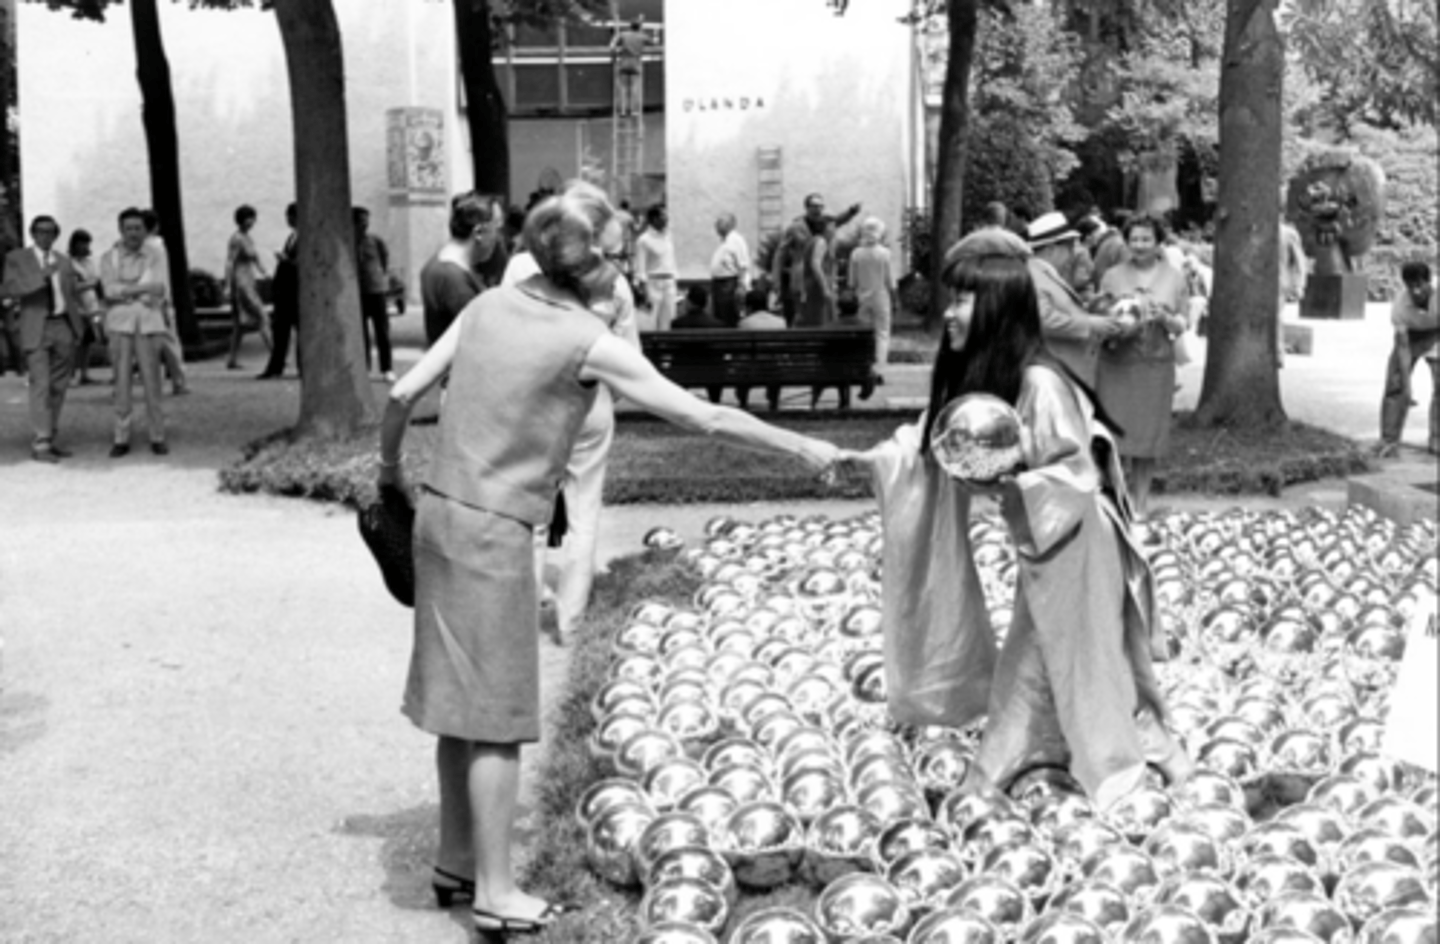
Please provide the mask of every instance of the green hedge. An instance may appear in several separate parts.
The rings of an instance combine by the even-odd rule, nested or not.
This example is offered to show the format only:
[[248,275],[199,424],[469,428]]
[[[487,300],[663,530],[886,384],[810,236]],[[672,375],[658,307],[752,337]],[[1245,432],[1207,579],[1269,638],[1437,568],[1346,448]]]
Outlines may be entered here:
[[[604,501],[611,504],[782,501],[871,497],[869,476],[848,469],[834,486],[823,484],[790,460],[715,442],[646,416],[622,415],[608,467]],[[1160,463],[1154,485],[1156,493],[1277,494],[1287,485],[1358,473],[1368,468],[1365,454],[1356,443],[1321,429],[1294,422],[1275,429],[1240,431],[1196,427],[1184,413],[1173,424],[1171,455]],[[372,496],[378,434],[349,442],[295,440],[287,430],[251,444],[235,463],[221,471],[221,489],[234,493],[265,493],[357,505]],[[897,426],[914,420],[916,411],[873,411],[764,414],[779,425],[853,449],[864,449],[889,437]],[[406,475],[413,484],[422,480],[435,433],[433,424],[413,427],[407,439]]]

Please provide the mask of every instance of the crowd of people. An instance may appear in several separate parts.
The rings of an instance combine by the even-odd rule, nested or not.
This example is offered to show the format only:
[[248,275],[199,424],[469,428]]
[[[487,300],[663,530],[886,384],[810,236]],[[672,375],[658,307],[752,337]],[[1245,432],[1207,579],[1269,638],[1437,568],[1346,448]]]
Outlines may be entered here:
[[155,212],[131,207],[118,214],[119,240],[96,261],[92,253],[93,236],[82,228],[70,236],[67,254],[55,248],[62,229],[54,216],[38,215],[30,222],[31,245],[10,250],[5,256],[0,296],[5,302],[6,339],[12,358],[19,350],[28,382],[28,412],[32,431],[31,456],[36,461],[55,464],[73,454],[60,439],[61,417],[66,395],[72,383],[89,383],[92,351],[98,344],[106,348],[113,371],[115,420],[109,456],[120,459],[130,451],[134,379],[139,376],[145,402],[150,450],[158,456],[168,455],[162,399],[163,375],[168,374],[174,395],[188,393],[188,383],[175,324],[165,247]]
[[[1046,344],[1071,372],[1093,387],[1127,432],[1120,442],[1139,515],[1145,516],[1154,463],[1166,455],[1177,367],[1188,362],[1191,334],[1205,334],[1212,277],[1207,247],[1176,237],[1159,217],[1119,215],[1112,226],[1096,211],[1074,219],[1053,211],[1026,222],[997,202],[986,207],[977,229],[1028,248],[1026,266],[1036,287]],[[141,380],[151,450],[166,454],[163,378],[168,374],[175,394],[188,392],[165,250],[155,212],[131,208],[120,222],[120,238],[107,253],[92,254],[93,236],[81,229],[70,236],[67,254],[56,249],[60,225],[46,215],[32,220],[32,245],[9,253],[1,296],[7,304],[5,344],[11,369],[31,377],[32,457],[54,463],[70,453],[57,436],[66,388],[91,382],[96,349],[105,350],[113,370],[116,417],[111,452],[117,458],[129,452],[134,378]],[[708,280],[683,289],[667,206],[654,204],[638,219],[624,202],[614,210],[619,237],[609,256],[634,294],[635,326],[657,331],[699,329],[780,330],[849,325],[873,329],[875,372],[860,397],[884,382],[898,295],[897,262],[880,219],[862,216],[860,203],[830,214],[822,194],[806,195],[802,210],[756,258],[730,211],[716,216]],[[243,335],[257,332],[269,354],[259,380],[284,377],[294,337],[296,371],[300,370],[296,204],[285,208],[288,236],[270,268],[251,234],[260,215],[248,204],[236,208],[224,277],[232,321],[227,367],[239,369]],[[426,344],[434,344],[470,299],[501,284],[522,247],[525,211],[472,193],[442,247],[420,272]],[[1386,371],[1377,454],[1394,455],[1410,400],[1412,366],[1435,344],[1433,277],[1416,262],[1401,272],[1406,289],[1395,299],[1396,350]],[[388,318],[404,311],[404,282],[394,273],[386,240],[370,229],[370,211],[360,206],[352,211],[365,361],[388,383],[397,379]],[[1308,266],[1298,231],[1281,221],[1279,306],[1301,299]],[[1284,336],[1276,317],[1276,366],[1284,364]],[[778,403],[778,387],[766,389],[772,407]],[[840,387],[840,404],[849,405],[850,390]],[[737,401],[746,406],[749,391],[736,389]],[[554,194],[536,193],[531,208]]]

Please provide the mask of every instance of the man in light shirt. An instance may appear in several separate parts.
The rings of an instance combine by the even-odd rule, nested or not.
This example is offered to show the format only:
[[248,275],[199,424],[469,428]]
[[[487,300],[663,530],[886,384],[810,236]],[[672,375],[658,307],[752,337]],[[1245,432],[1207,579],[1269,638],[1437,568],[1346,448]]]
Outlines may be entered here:
[[720,214],[715,223],[716,232],[721,241],[712,257],[710,265],[713,317],[729,326],[734,327],[741,318],[741,300],[751,286],[751,258],[748,244],[736,230],[736,218],[732,212]]
[[635,253],[635,287],[644,294],[655,318],[655,330],[662,331],[669,330],[674,319],[678,300],[676,279],[678,272],[673,239],[668,229],[668,213],[664,205],[656,204],[646,212],[647,228],[636,240]]
[[1409,261],[1401,267],[1403,287],[1392,303],[1391,319],[1394,332],[1394,344],[1387,366],[1384,395],[1381,407],[1381,439],[1375,450],[1379,457],[1392,457],[1397,454],[1408,411],[1412,403],[1411,376],[1415,362],[1421,359],[1435,346],[1440,334],[1440,313],[1437,309],[1437,287],[1429,265],[1422,261]]

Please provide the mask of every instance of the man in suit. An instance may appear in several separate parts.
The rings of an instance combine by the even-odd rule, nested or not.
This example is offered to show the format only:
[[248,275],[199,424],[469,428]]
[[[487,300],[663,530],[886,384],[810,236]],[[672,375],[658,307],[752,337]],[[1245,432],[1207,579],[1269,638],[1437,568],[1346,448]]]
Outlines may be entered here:
[[74,368],[77,345],[84,332],[81,311],[75,287],[75,273],[68,258],[53,248],[61,228],[52,216],[37,216],[30,227],[33,245],[12,250],[5,257],[4,278],[0,293],[17,301],[20,339],[29,378],[29,413],[33,432],[32,459],[53,464],[71,454],[55,444],[61,410]]
[[298,234],[296,230],[298,215],[298,205],[292,202],[286,207],[285,218],[291,231],[282,250],[277,256],[272,285],[272,308],[271,323],[273,342],[269,360],[266,367],[257,379],[275,379],[283,376],[292,332],[296,335],[295,349],[297,374],[300,370],[300,346],[298,334],[299,290],[297,259]]
[[1085,309],[1082,299],[1062,273],[1079,245],[1080,234],[1071,228],[1063,213],[1051,212],[1042,215],[1028,225],[1029,244],[1034,254],[1027,262],[1036,290],[1040,310],[1042,334],[1051,352],[1074,373],[1088,384],[1095,384],[1100,343],[1118,331],[1109,317],[1091,314]]

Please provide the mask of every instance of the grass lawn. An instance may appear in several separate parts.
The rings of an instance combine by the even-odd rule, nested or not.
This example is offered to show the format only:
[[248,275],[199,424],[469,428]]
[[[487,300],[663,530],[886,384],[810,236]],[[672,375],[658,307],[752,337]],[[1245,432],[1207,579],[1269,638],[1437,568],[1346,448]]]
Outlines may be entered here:
[[[605,486],[605,501],[613,504],[859,498],[872,495],[870,480],[856,471],[845,474],[833,488],[823,485],[790,460],[709,441],[659,420],[627,415],[619,421]],[[1159,466],[1155,493],[1278,494],[1287,485],[1352,474],[1367,469],[1364,453],[1356,443],[1327,431],[1294,422],[1277,429],[1250,432],[1194,427],[1187,414],[1176,414],[1170,456]],[[239,460],[221,471],[222,489],[233,492],[261,492],[348,503],[367,500],[373,487],[376,436],[343,443],[295,442],[284,431],[251,444]],[[784,412],[772,418],[777,424],[851,448],[866,448],[890,436],[897,426],[915,420],[914,411]],[[407,438],[406,472],[412,483],[421,481],[435,434],[435,425],[415,425]]]

